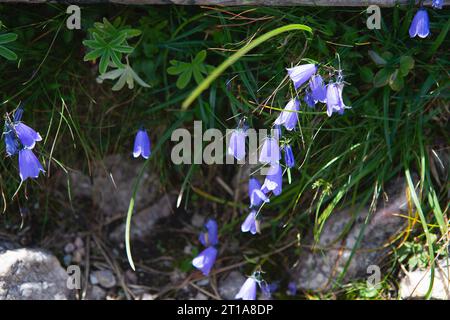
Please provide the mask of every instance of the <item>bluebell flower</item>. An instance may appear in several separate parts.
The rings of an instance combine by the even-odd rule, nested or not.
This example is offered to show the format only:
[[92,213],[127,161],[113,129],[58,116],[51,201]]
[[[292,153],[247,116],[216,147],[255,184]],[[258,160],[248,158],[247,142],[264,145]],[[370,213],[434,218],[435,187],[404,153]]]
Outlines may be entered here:
[[341,115],[344,113],[344,109],[349,108],[344,103],[342,97],[343,84],[341,83],[331,83],[327,85],[327,114],[330,118],[332,114],[336,112]]
[[281,139],[282,135],[282,129],[280,125],[274,125],[273,130],[272,128],[273,132],[273,137],[275,138],[279,141]]
[[42,141],[42,139],[38,132],[21,122],[19,122],[14,124],[14,129],[20,141],[24,148],[31,149],[35,148],[34,147],[36,142],[41,141]]
[[306,90],[303,100],[308,107],[310,108],[314,108],[316,103],[310,91],[308,90],[307,92]]
[[326,86],[321,76],[319,75],[316,75],[312,76],[309,82],[309,86],[311,91],[312,98],[313,98],[315,103],[320,102],[325,103],[326,101]]
[[21,103],[18,108],[14,111],[13,120],[14,122],[18,122],[21,121],[24,112],[24,108],[22,103]]
[[277,195],[281,194],[282,190],[282,171],[281,167],[279,164],[272,166],[269,170],[261,189],[266,194],[271,191],[276,195]]
[[18,153],[19,149],[19,143],[15,133],[13,129],[10,124],[6,123],[5,124],[3,135],[4,136],[5,148],[7,156],[13,156]]
[[237,299],[248,300],[255,300],[256,298],[257,283],[256,279],[252,277],[248,277],[240,289],[240,291],[236,294],[235,298]]
[[292,168],[295,164],[295,160],[293,154],[293,152],[291,146],[287,144],[287,145],[284,146],[284,157],[285,163],[288,168]]
[[411,38],[418,36],[421,38],[425,38],[430,34],[429,27],[429,19],[428,14],[425,8],[420,8],[417,12],[413,19],[409,29],[409,34]]
[[284,125],[285,127],[288,131],[292,131],[294,129],[298,122],[299,101],[295,98],[290,100],[283,110],[277,118],[274,123],[276,125]]
[[432,5],[432,7],[438,9],[442,9],[444,2],[444,0],[433,0]]
[[133,154],[134,158],[139,158],[137,157],[141,156],[146,159],[148,159],[151,154],[151,145],[149,137],[147,132],[144,128],[140,128],[137,133],[135,138],[134,145]]
[[260,152],[259,161],[262,163],[269,163],[272,165],[279,163],[281,156],[278,141],[276,138],[272,137],[267,137],[264,141]]
[[196,258],[194,258],[192,262],[193,266],[200,270],[205,276],[209,275],[210,272],[215,262],[217,255],[217,249],[211,246],[202,251]]
[[258,180],[254,178],[250,178],[249,181],[249,189],[250,207],[256,207],[260,205],[264,202],[266,202],[266,203],[270,201],[266,195],[261,191],[261,186]]
[[19,151],[18,161],[19,159],[19,171],[22,182],[30,178],[38,178],[40,171],[45,172],[42,166],[37,158],[34,154],[32,150],[28,149],[23,149]]
[[294,84],[295,89],[297,89],[303,84],[311,78],[311,76],[315,74],[317,70],[317,68],[315,64],[303,64],[305,65],[301,65],[291,68],[287,68],[287,71],[289,76],[293,82]]
[[256,211],[254,210],[252,210],[246,218],[244,222],[242,223],[241,227],[241,231],[244,232],[249,232],[254,235],[258,232],[258,228],[256,218]]
[[295,282],[293,281],[292,281],[288,283],[288,294],[292,296],[295,296],[297,292],[297,286]]
[[218,244],[218,226],[216,221],[212,219],[209,219],[205,225],[206,232],[204,232],[200,233],[199,240],[204,246],[214,246]]
[[231,155],[238,160],[240,160],[244,159],[246,154],[245,143],[246,138],[247,134],[244,128],[238,128],[232,131],[231,135],[230,140],[228,148],[228,154]]

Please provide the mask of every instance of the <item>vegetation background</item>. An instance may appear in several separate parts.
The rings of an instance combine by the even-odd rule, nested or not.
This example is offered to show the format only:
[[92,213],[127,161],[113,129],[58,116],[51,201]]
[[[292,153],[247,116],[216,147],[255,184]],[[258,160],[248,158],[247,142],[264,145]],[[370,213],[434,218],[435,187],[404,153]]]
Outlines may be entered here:
[[[134,135],[141,124],[148,128],[153,144],[153,153],[145,170],[158,174],[164,192],[183,193],[182,204],[177,211],[180,221],[168,223],[176,230],[197,209],[218,219],[223,247],[216,268],[224,268],[244,259],[238,267],[248,274],[260,264],[270,281],[289,281],[288,270],[295,262],[301,247],[295,246],[280,253],[278,249],[300,238],[311,229],[318,236],[325,221],[338,209],[356,205],[365,206],[382,196],[385,185],[395,177],[403,177],[412,185],[411,174],[418,175],[419,187],[410,201],[416,205],[406,229],[391,244],[391,254],[387,257],[382,289],[367,293],[358,283],[339,286],[330,293],[300,292],[299,298],[396,298],[396,281],[402,264],[432,266],[436,255],[448,255],[448,170],[441,170],[448,152],[450,10],[429,10],[432,35],[425,39],[409,39],[408,28],[416,9],[412,7],[383,8],[381,30],[367,30],[365,8],[259,7],[207,7],[82,5],[82,30],[66,29],[66,7],[61,5],[1,5],[0,9],[0,40],[4,34],[16,34],[0,41],[0,93],[3,113],[12,111],[21,101],[25,103],[24,121],[42,134],[44,141],[37,149],[49,177],[27,182],[13,199],[20,182],[16,161],[3,157],[0,170],[1,214],[1,234],[27,245],[44,246],[61,255],[60,234],[91,232],[101,239],[122,268],[128,268],[124,250],[115,248],[107,239],[109,226],[98,230],[98,217],[89,213],[95,210],[92,204],[72,203],[70,188],[55,188],[55,175],[66,177],[74,169],[90,175],[93,163],[111,154],[131,154]],[[352,108],[342,116],[327,117],[324,108],[308,109],[302,105],[300,116],[300,129],[291,135],[297,166],[292,172],[292,183],[265,208],[262,235],[251,237],[240,232],[239,227],[246,215],[247,198],[237,199],[217,186],[216,176],[230,186],[238,168],[234,166],[176,166],[170,162],[171,132],[178,127],[192,128],[194,120],[203,120],[203,128],[234,129],[240,117],[247,116],[252,127],[268,128],[290,95],[285,68],[307,58],[338,67],[337,54],[345,75],[345,100]],[[198,246],[195,232],[179,235],[172,230],[147,243],[135,244],[134,256],[145,263],[160,255],[174,257],[170,268],[188,274],[194,271],[190,263]],[[236,62],[185,111],[181,111],[181,103],[214,67],[258,35],[290,23],[302,23],[312,28],[313,33],[291,32],[272,38]],[[116,31],[128,30],[127,36],[118,40],[121,49],[110,56],[110,67],[102,54],[86,56],[97,44],[93,42],[93,28],[107,28],[108,20]],[[128,62],[135,74],[132,89],[105,76],[98,81],[101,71],[125,66]],[[159,291],[160,297],[184,297],[176,284]],[[140,282],[150,286],[156,286],[150,271],[141,269]],[[232,243],[238,245],[240,256],[233,254],[226,247]],[[194,244],[193,252],[182,253],[186,242]],[[164,273],[161,282],[170,282]],[[274,297],[286,298],[283,291]]]

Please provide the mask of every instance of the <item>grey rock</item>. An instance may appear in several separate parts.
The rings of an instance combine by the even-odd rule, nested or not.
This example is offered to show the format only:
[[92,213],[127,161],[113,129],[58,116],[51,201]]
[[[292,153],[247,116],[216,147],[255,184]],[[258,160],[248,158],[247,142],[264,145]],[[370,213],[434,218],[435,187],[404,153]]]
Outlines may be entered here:
[[[428,290],[431,278],[431,270],[417,270],[410,272],[401,279],[399,287],[399,296],[403,299],[424,299]],[[441,260],[436,263],[433,286],[430,297],[431,299],[450,300],[450,264],[447,264],[447,261]]]
[[[131,199],[133,187],[142,167],[142,161],[119,155],[112,155],[105,158],[106,159],[94,165],[92,194],[92,198],[95,205],[104,213],[111,216],[118,213],[123,214],[127,212],[130,199]],[[143,175],[135,200],[135,210],[140,211],[149,206],[159,195],[159,177],[155,174],[146,171]]]
[[67,280],[68,276],[65,270],[61,266],[58,260],[52,255],[44,251],[33,249],[20,248],[20,249],[7,250],[0,253],[0,300],[64,300],[71,299],[72,293],[67,287]]
[[[168,217],[172,213],[175,197],[171,195],[166,194],[160,198],[157,202],[150,206],[139,211],[133,215],[131,225],[131,229],[130,236],[131,240],[135,240],[139,239],[142,240],[151,235],[151,231],[153,230],[155,224],[162,218]],[[111,239],[118,242],[123,241],[125,229],[125,224],[122,224],[113,231],[110,235]]]
[[106,291],[100,287],[96,285],[92,286],[90,286],[87,293],[86,300],[104,300],[106,297]]
[[[300,255],[298,264],[292,272],[293,276],[297,283],[299,288],[318,291],[329,290],[335,282],[349,260],[352,250],[356,243],[369,212],[367,208],[359,212],[352,208],[334,212],[325,223],[318,243],[314,242],[312,233],[308,234],[303,242],[305,248]],[[390,249],[383,246],[404,227],[406,219],[399,217],[398,214],[407,214],[407,201],[406,196],[407,188],[403,179],[399,178],[392,181],[387,189],[387,197],[381,197],[376,210],[370,217],[359,246],[350,262],[345,276],[342,282],[347,283],[357,279],[362,279],[368,277],[367,268],[371,265],[378,265]]]
[[108,289],[113,287],[117,285],[116,279],[112,271],[108,270],[99,270],[91,273],[90,278],[91,283],[94,284],[98,284],[102,287]]
[[236,271],[231,271],[223,280],[219,281],[218,291],[222,298],[227,300],[234,299],[236,294],[238,293],[242,285],[246,280],[246,279],[240,272]]

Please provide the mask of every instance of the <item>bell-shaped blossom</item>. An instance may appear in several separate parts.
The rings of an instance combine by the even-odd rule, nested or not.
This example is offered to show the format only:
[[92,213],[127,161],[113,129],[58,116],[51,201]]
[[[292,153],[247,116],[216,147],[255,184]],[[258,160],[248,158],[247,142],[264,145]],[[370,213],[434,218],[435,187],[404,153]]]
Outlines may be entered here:
[[3,133],[5,145],[5,148],[7,156],[13,156],[18,153],[19,149],[19,143],[15,133],[12,128],[10,124],[5,124],[5,128]]
[[290,281],[288,284],[288,294],[292,296],[295,296],[297,292],[297,286],[295,282],[294,281]]
[[276,138],[272,137],[267,137],[264,141],[260,152],[259,161],[262,163],[269,163],[273,165],[277,164],[281,158],[280,150],[279,146],[278,141]]
[[249,300],[254,300],[256,299],[257,281],[253,277],[249,277],[244,283],[235,297],[236,299]]
[[255,234],[259,231],[258,230],[256,218],[256,211],[254,210],[252,210],[246,218],[244,222],[242,223],[241,227],[241,231],[244,232],[249,232],[254,235]]
[[261,191],[261,186],[258,180],[254,178],[250,178],[249,181],[249,189],[250,207],[256,207],[260,205],[264,202],[266,202],[266,203],[270,201],[268,197]]
[[136,135],[134,144],[133,155],[136,158],[140,156],[141,156],[146,159],[148,159],[151,154],[151,145],[149,137],[147,132],[144,128],[140,128],[142,129],[139,129]]
[[421,38],[425,38],[430,34],[429,25],[429,17],[427,12],[425,8],[420,8],[417,12],[413,19],[409,29],[409,34],[411,38],[418,36]]
[[279,141],[281,139],[282,135],[282,129],[280,125],[274,125],[274,127],[272,129],[272,136],[278,140]]
[[287,71],[289,76],[293,82],[294,84],[295,89],[297,89],[311,78],[311,76],[315,74],[317,70],[317,66],[314,64],[304,64],[291,68],[287,68]]
[[245,144],[247,135],[245,130],[241,128],[238,128],[232,131],[229,144],[227,151],[229,155],[231,155],[238,160],[241,160],[245,158],[246,153],[246,149]]
[[204,250],[195,258],[194,258],[192,262],[193,266],[200,270],[205,276],[209,275],[210,272],[215,262],[217,255],[217,249],[213,247],[209,247]]
[[218,226],[216,221],[212,219],[209,219],[205,225],[204,227],[207,231],[205,232],[200,233],[199,240],[204,246],[214,246],[218,244]]
[[304,96],[303,100],[308,107],[310,108],[314,108],[316,103],[314,100],[310,91],[306,91]]
[[294,158],[292,149],[290,145],[285,145],[284,148],[284,157],[285,163],[288,168],[292,168],[295,164],[295,160]]
[[443,7],[444,0],[433,0],[432,5],[433,8],[438,9],[442,9]]
[[41,141],[42,141],[42,138],[38,132],[21,122],[19,122],[14,124],[14,129],[20,141],[24,148],[31,149],[35,148],[34,147],[36,142]]
[[276,165],[271,167],[266,177],[261,189],[266,194],[271,191],[276,195],[277,195],[281,194],[282,190],[282,170],[281,166],[278,164]]
[[283,110],[277,118],[274,123],[276,125],[284,125],[285,127],[288,131],[292,131],[294,129],[298,122],[299,101],[295,98],[290,100]]
[[327,114],[330,118],[332,114],[336,112],[341,115],[344,113],[344,109],[349,108],[344,103],[342,98],[343,84],[341,83],[331,83],[327,85]]
[[42,166],[37,158],[34,154],[32,150],[28,149],[20,149],[18,158],[19,162],[19,172],[22,182],[30,178],[38,178],[40,171],[45,172]]
[[325,103],[326,101],[326,86],[321,76],[319,75],[315,75],[313,76],[312,76],[309,82],[309,85],[312,97],[313,98],[315,103],[320,102]]

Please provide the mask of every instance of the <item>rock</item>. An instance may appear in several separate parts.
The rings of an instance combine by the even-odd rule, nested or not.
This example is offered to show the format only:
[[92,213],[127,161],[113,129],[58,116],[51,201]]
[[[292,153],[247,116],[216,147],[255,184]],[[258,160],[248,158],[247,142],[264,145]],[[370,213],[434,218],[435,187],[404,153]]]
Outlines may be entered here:
[[191,300],[209,300],[209,298],[204,294],[200,292],[198,292],[195,297],[191,298]]
[[238,293],[241,287],[246,280],[246,279],[240,272],[236,271],[231,271],[225,278],[219,282],[218,290],[222,298],[227,300],[234,299],[236,294]]
[[96,285],[93,285],[92,287],[91,285],[87,293],[86,300],[104,300],[106,297],[106,291],[100,287]]
[[[123,214],[127,212],[134,184],[140,172],[143,162],[138,159],[132,159],[131,156],[112,155],[106,157],[104,160],[94,165],[92,196],[94,204],[104,213],[111,216],[118,213]],[[160,185],[159,180],[159,176],[151,173],[147,170],[142,177],[135,201],[135,210],[138,212],[145,209],[159,197],[159,191]]]
[[155,300],[156,296],[157,295],[153,295],[148,293],[143,293],[140,299],[141,300]]
[[[416,270],[408,273],[400,282],[399,289],[399,296],[403,299],[424,299],[428,290],[431,278],[431,270]],[[450,300],[450,264],[447,264],[447,261],[441,260],[436,263],[434,278],[434,282],[430,298],[433,299],[446,300]]]
[[94,284],[98,284],[102,287],[108,289],[113,287],[116,286],[116,279],[112,271],[108,270],[98,270],[100,271],[95,271],[91,273],[90,278],[91,283]]
[[[324,225],[319,241],[315,245],[312,233],[308,234],[303,242],[305,248],[300,256],[298,266],[292,271],[293,277],[296,281],[300,289],[320,291],[330,289],[344,268],[349,259],[352,250],[364,225],[368,212],[367,208],[355,216],[355,210],[347,209],[340,211],[333,212]],[[382,197],[377,206],[377,210],[372,214],[370,220],[365,229],[364,234],[358,248],[350,262],[345,276],[342,282],[347,283],[354,280],[368,277],[368,266],[373,265],[378,265],[390,249],[383,247],[387,242],[405,226],[406,219],[399,217],[399,213],[407,215],[407,200],[406,195],[407,187],[403,179],[398,178],[393,181],[387,189],[388,197]]]
[[[131,225],[131,229],[130,236],[131,240],[135,240],[139,239],[142,240],[151,235],[151,231],[158,220],[162,218],[168,217],[172,211],[173,206],[176,198],[172,195],[166,194],[160,198],[157,202],[150,206],[140,211],[133,215]],[[110,234],[110,238],[116,242],[123,241],[125,232],[125,223],[121,225]]]
[[68,276],[65,270],[61,266],[58,260],[52,255],[44,251],[33,249],[19,248],[21,249],[6,250],[0,253],[0,300],[64,300],[71,299],[72,293],[67,287],[67,282]]
[[202,227],[205,221],[205,217],[197,213],[196,213],[192,216],[191,223],[194,227],[198,228]]

